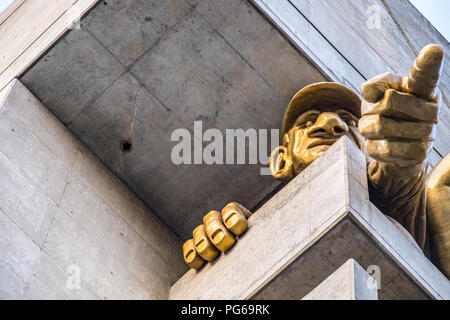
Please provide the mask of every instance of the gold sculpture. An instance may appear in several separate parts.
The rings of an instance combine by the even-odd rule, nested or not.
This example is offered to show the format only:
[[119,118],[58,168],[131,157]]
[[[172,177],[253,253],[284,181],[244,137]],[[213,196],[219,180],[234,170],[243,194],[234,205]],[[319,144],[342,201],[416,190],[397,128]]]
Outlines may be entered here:
[[207,261],[213,261],[217,257],[219,253],[216,247],[212,243],[206,233],[205,227],[206,226],[202,224],[195,228],[193,232],[193,237],[194,245],[195,249],[200,256],[202,258]]
[[232,202],[225,206],[222,211],[222,218],[226,226],[231,232],[237,236],[242,235],[248,228],[248,224],[247,219],[251,216],[251,212],[244,207],[240,204],[236,202]]
[[[362,84],[361,90],[364,101],[360,100],[357,94],[342,85],[327,82],[313,84],[302,89],[293,97],[285,112],[282,124],[282,144],[271,153],[270,166],[273,177],[283,181],[290,181],[316,159],[343,135],[347,135],[369,156],[368,173],[370,199],[385,214],[401,224],[413,237],[422,250],[425,246],[427,222],[428,226],[432,260],[446,276],[450,278],[450,155],[446,156],[431,172],[427,180],[428,157],[433,142],[441,98],[438,87],[444,53],[443,48],[438,45],[428,45],[418,55],[408,77],[385,73]],[[215,259],[219,250],[226,251],[236,243],[229,230],[236,235],[242,234],[248,227],[247,219],[251,213],[239,204],[232,203],[223,208],[221,221],[219,212],[213,211],[204,217],[204,224],[194,230],[194,239],[188,240],[183,247],[185,260],[193,269],[199,269],[205,263],[197,261],[200,257],[209,261]]]
[[233,202],[226,205],[221,212],[213,210],[203,217],[203,224],[194,229],[193,234],[193,238],[186,241],[183,246],[183,254],[185,261],[189,267],[198,270],[208,261],[213,261],[219,255],[219,251],[224,252],[228,251],[236,242],[235,236],[241,236],[248,228],[247,218],[251,217],[251,212],[239,203]]
[[363,148],[364,140],[357,131],[357,123],[360,116],[361,103],[359,97],[349,89],[339,84],[326,82],[313,84],[302,89],[293,97],[286,110],[282,125],[282,144],[272,152],[270,159],[270,166],[273,177],[283,181],[288,181],[298,174],[324,152],[343,135],[347,135],[356,143]]
[[190,239],[184,243],[183,248],[184,257],[185,261],[188,265],[190,267],[194,269],[199,269],[205,264],[205,260],[202,258],[200,256],[197,252],[195,248],[194,239]]
[[450,197],[450,153],[439,162],[439,163],[428,175],[426,186],[427,190],[427,220],[430,237],[431,256],[437,267],[450,279]]
[[362,104],[363,116],[359,124],[360,133],[367,138],[367,152],[374,160],[369,163],[368,174],[371,188],[370,193],[371,199],[380,209],[384,213],[395,219],[407,229],[422,249],[424,248],[426,232],[426,197],[425,182],[428,164],[428,158],[434,136],[435,126],[437,122],[440,102],[440,93],[437,87],[441,71],[444,52],[441,46],[435,45],[429,45],[423,49],[415,61],[409,76],[405,78],[395,75],[385,74],[368,81],[362,85],[362,93],[365,100]]
[[361,88],[364,100],[361,105],[356,94],[342,86],[330,83],[313,84],[299,91],[290,102],[284,116],[282,127],[282,144],[272,152],[270,165],[274,178],[286,181],[291,179],[317,158],[342,135],[348,135],[371,159],[368,166],[369,191],[371,201],[378,206],[383,213],[393,218],[407,229],[423,250],[425,244],[427,215],[429,223],[432,257],[438,267],[449,277],[450,261],[450,163],[449,156],[442,160],[429,176],[427,189],[425,184],[428,165],[428,158],[434,137],[441,99],[440,93],[437,87],[441,73],[444,50],[438,45],[427,45],[416,58],[408,78],[388,73],[376,77],[363,84]]
[[208,214],[204,216],[203,220],[206,227],[206,233],[208,237],[217,249],[218,249],[222,252],[229,250],[236,242],[234,237],[223,224],[221,219],[221,215],[218,211],[212,210]]

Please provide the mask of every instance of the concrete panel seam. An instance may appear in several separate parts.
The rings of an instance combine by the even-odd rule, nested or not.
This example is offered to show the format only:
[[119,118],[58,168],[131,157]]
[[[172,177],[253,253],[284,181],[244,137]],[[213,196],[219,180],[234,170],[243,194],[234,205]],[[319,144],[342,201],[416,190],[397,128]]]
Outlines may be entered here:
[[[76,120],[79,115],[86,109],[91,105],[98,99],[119,79],[128,71],[124,70],[125,71],[121,72],[119,76],[114,80],[106,87],[96,96],[90,100],[87,104],[80,109],[69,122],[65,124],[68,128],[71,125],[74,120]],[[114,59],[116,59],[115,56]],[[78,137],[79,139],[81,138],[79,137]]]
[[[306,21],[321,35],[336,52],[347,62],[349,66],[355,70],[363,79],[367,80],[367,78],[350,62],[325,36],[306,16],[290,1],[292,0],[287,0]],[[324,73],[327,74],[327,72]]]
[[[4,152],[0,150],[0,152],[10,163],[13,166],[22,174],[27,178],[33,183],[36,185],[38,185],[38,183],[35,179],[31,177],[12,161]],[[44,194],[47,196],[48,200],[52,202],[57,206],[59,205],[45,192]]]
[[[313,51],[309,50],[307,45],[297,36],[294,30],[284,23],[283,19],[274,11],[269,6],[264,0],[251,0],[254,5],[258,8],[280,29],[299,51],[307,57],[310,57],[312,63],[323,75],[331,81],[340,82],[352,87],[354,91],[359,93],[359,85],[355,86],[350,80],[343,76],[342,78],[331,69],[326,66],[328,65],[319,58]],[[310,24],[309,24],[317,33],[323,42],[325,42],[333,48],[333,52],[343,60],[347,67],[353,71],[353,73],[362,79],[365,79],[356,68],[352,66],[340,52],[336,50],[320,32]],[[289,2],[290,7],[297,12],[299,11]],[[303,19],[308,22],[301,13],[300,14]]]
[[275,89],[261,73],[244,57],[242,55],[239,51],[235,49],[235,48],[218,30],[202,15],[194,8],[194,9],[199,16],[213,29],[228,46],[230,46],[237,55],[253,70],[263,79],[266,84],[276,92],[277,96],[282,100],[284,100],[280,93],[279,93],[277,89]]
[[24,234],[26,235],[26,237],[30,239],[38,248],[42,250],[42,249],[41,245],[40,245],[21,228],[4,210],[0,207],[0,212],[4,214],[8,219],[9,220]]
[[[15,85],[16,81],[18,81],[17,78],[14,78],[11,82],[6,85],[3,89],[0,89],[0,94],[4,95],[1,97],[0,95],[0,113],[3,108],[3,106],[7,104],[9,96],[12,90]],[[1,112],[0,114],[1,116]]]
[[[73,0],[73,1],[69,8],[67,9],[63,12],[47,27],[42,33],[43,34],[49,30],[56,22],[58,20],[68,11],[72,8],[72,7],[77,1],[78,0]],[[17,58],[5,67],[0,74],[1,75],[6,70],[23,54],[39,39],[39,37],[35,39],[35,40],[31,42],[27,48],[17,56]]]
[[137,58],[136,58],[134,62],[127,67],[127,71],[130,71],[135,64],[150,51],[157,45],[162,41],[166,39],[177,26],[190,14],[195,11],[195,7],[194,7],[187,2],[185,1],[187,3],[191,6],[190,10],[188,10],[184,16],[176,23],[172,26],[166,30],[165,34],[158,39],[153,45],[144,52]]

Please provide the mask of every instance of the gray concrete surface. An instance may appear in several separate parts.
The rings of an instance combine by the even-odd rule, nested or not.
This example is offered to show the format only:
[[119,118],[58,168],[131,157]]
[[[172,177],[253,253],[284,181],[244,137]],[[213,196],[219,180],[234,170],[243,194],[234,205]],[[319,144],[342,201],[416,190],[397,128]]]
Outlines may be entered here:
[[[170,229],[140,200],[26,89],[21,83],[17,81],[0,112],[0,238],[0,299],[164,299],[168,297],[169,288],[186,269],[181,254],[174,255],[180,248],[181,242]],[[75,270],[80,270],[80,288],[71,286]]]
[[365,269],[372,265],[379,266],[381,274],[381,282],[378,294],[379,299],[450,299],[450,285],[448,280],[399,229],[369,201],[366,172],[366,157],[348,138],[344,136],[250,217],[248,230],[231,250],[200,270],[190,270],[171,287],[170,299],[301,299],[349,259],[353,259]]
[[354,259],[350,259],[340,267],[332,274],[302,299],[303,300],[378,300],[376,279],[370,277],[367,271],[362,268]]
[[[83,142],[183,239],[190,237],[194,227],[201,223],[202,215],[213,209],[220,209],[230,201],[238,201],[251,209],[280,184],[269,176],[261,176],[257,165],[187,165],[175,166],[170,159],[171,149],[177,143],[169,141],[172,130],[184,127],[192,131],[194,120],[202,120],[204,129],[246,128],[279,128],[282,115],[290,98],[305,85],[327,79],[299,52],[250,4],[245,0],[153,1],[134,0],[128,1],[113,0],[99,3],[82,21],[81,30],[72,30],[22,76],[21,81]],[[133,150],[128,153],[121,152],[120,143],[129,139],[133,144]]]

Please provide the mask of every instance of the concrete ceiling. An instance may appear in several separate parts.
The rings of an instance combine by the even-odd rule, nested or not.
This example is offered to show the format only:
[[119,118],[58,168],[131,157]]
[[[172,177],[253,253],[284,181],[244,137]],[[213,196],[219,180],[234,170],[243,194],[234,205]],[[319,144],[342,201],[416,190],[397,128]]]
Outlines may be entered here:
[[[21,80],[44,104],[177,233],[185,240],[190,236],[193,228],[201,223],[202,216],[210,210],[220,209],[229,201],[238,201],[250,208],[255,206],[280,184],[271,177],[260,175],[260,165],[176,165],[171,162],[171,151],[176,142],[170,142],[171,133],[178,128],[186,128],[192,132],[194,120],[202,120],[204,129],[217,128],[223,131],[227,128],[279,128],[281,117],[290,98],[305,85],[327,79],[302,55],[249,3],[243,0],[128,0],[107,0],[99,3],[81,22],[81,29],[68,32],[55,46],[24,74]],[[128,140],[133,144],[131,152],[121,151],[121,143]]]

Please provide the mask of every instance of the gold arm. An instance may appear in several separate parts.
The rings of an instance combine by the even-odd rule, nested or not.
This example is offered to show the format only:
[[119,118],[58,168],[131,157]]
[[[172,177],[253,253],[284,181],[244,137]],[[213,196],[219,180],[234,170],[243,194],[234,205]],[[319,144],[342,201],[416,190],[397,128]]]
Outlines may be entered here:
[[427,217],[430,234],[432,257],[433,261],[448,278],[450,278],[450,153],[448,153],[429,174],[426,185],[427,189]]

